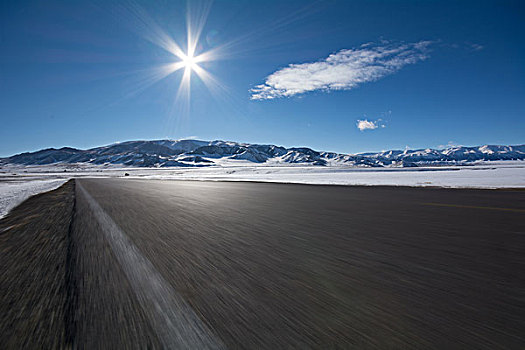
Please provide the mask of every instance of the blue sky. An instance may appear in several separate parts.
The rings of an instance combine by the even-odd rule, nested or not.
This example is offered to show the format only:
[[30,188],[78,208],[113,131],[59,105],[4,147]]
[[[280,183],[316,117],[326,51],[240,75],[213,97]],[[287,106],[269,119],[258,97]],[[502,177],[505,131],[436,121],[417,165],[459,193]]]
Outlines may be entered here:
[[[194,137],[207,140],[218,139],[289,146],[307,146],[315,149],[348,153],[394,149],[436,147],[450,143],[467,145],[492,144],[519,144],[525,142],[525,8],[522,2],[413,1],[223,1],[192,3],[172,1],[47,1],[2,2],[0,16],[0,156],[49,147],[69,146],[87,148],[125,140]],[[179,58],[156,44],[168,36],[185,51],[188,7],[193,29],[200,23],[203,29],[194,55],[212,52],[206,61],[197,64],[215,79],[204,81],[193,71],[189,84],[190,98],[184,92],[176,98],[185,69],[181,69],[150,85],[159,67],[180,62]]]

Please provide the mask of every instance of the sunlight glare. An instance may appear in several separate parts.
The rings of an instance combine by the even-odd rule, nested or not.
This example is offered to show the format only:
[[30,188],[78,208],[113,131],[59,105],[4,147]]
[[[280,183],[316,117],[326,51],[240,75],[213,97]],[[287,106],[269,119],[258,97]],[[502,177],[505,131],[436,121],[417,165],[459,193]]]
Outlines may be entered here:
[[196,57],[190,54],[186,55],[182,55],[181,59],[183,67],[186,69],[194,70],[198,68],[198,67],[197,63],[200,62],[199,56]]

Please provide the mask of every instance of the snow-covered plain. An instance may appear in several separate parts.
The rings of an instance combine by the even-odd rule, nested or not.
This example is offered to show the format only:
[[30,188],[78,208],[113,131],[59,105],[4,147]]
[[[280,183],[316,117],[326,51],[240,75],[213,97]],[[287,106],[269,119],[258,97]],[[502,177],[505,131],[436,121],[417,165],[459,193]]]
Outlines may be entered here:
[[197,168],[136,168],[111,165],[100,166],[81,164],[58,164],[47,166],[5,166],[0,168],[0,217],[4,216],[9,210],[32,195],[58,187],[70,178],[93,177],[122,177],[128,179],[193,180],[224,181],[252,181],[309,184],[354,185],[375,186],[373,185],[438,187],[459,188],[525,188],[525,161],[512,161],[484,162],[469,166],[401,168],[391,167],[380,168],[346,167],[342,166],[325,167],[306,165],[256,165],[247,161],[230,161],[221,165]]
[[448,168],[428,168],[406,169],[399,168],[373,169],[306,167],[239,167],[225,168],[220,171],[211,168],[193,169],[187,169],[177,172],[138,174],[129,173],[131,177],[138,178],[163,179],[205,180],[226,181],[253,181],[308,184],[357,185],[371,186],[378,185],[401,186],[423,186],[461,188],[516,188],[525,187],[525,165],[512,167],[511,166]]

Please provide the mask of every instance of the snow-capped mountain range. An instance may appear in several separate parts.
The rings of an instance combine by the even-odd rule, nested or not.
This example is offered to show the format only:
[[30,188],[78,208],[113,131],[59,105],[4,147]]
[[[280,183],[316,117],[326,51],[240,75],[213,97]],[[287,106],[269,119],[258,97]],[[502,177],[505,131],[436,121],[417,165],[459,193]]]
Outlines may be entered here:
[[438,165],[468,164],[481,161],[525,160],[525,145],[508,146],[494,145],[487,145],[475,147],[456,146],[443,149],[393,150],[376,153],[342,154],[327,152],[318,152],[306,147],[296,148],[288,148],[272,145],[252,144],[222,141],[178,140],[154,140],[150,141],[130,141],[84,150],[67,147],[57,149],[51,148],[38,151],[18,154],[7,158],[0,158],[0,165],[14,164],[21,165],[38,165],[83,163],[100,165],[109,164],[117,164],[126,166],[145,167],[209,166],[218,164],[246,162],[272,164],[297,164],[327,166],[336,166],[341,165],[371,167],[400,166],[404,167]]

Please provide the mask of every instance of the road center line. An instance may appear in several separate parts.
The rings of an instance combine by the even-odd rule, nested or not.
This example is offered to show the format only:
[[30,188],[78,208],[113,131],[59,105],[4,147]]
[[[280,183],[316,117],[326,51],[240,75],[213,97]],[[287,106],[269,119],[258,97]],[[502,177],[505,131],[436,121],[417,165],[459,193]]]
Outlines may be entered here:
[[122,267],[140,303],[164,347],[170,349],[223,349],[224,347],[199,318],[189,304],[170,286],[147,258],[141,254],[138,249],[118,226],[77,180],[77,187],[82,195],[89,205],[118,261]]

